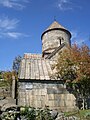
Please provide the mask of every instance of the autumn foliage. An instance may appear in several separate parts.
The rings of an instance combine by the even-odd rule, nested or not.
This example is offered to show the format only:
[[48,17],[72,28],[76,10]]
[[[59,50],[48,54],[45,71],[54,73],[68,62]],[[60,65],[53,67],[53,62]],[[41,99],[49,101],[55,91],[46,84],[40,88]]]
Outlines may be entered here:
[[57,72],[58,76],[62,79],[66,81],[70,81],[77,82],[84,80],[89,79],[90,82],[90,49],[87,45],[83,45],[80,47],[79,47],[75,44],[71,47],[69,47],[60,53],[58,58],[56,66],[55,65]]
[[[71,47],[67,47],[65,50],[61,51],[59,55],[55,65],[54,64],[54,68],[56,71],[54,75],[55,78],[56,76],[58,80],[58,78],[63,81],[64,81],[65,85],[66,83],[66,88],[72,93],[76,96],[77,105],[81,110],[81,106],[82,106],[83,110],[86,107],[86,110],[88,107],[89,109],[88,104],[86,101],[87,101],[90,95],[90,49],[87,45],[83,45],[80,47],[79,47],[75,44]],[[78,105],[78,100],[81,99],[83,100],[82,105],[80,106],[79,107],[80,103]],[[86,105],[85,107],[85,103]]]
[[12,79],[14,78],[12,78],[14,75],[16,80],[17,78],[17,73],[16,75],[15,71],[4,71],[2,74],[3,79],[8,82],[8,83],[11,88],[12,83]]

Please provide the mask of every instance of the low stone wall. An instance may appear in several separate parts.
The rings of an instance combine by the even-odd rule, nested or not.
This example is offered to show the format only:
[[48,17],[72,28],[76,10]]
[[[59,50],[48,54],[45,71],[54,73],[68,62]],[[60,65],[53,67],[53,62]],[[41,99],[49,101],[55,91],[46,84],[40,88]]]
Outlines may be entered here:
[[6,87],[0,87],[0,99],[3,97],[10,97],[11,95],[10,89]]
[[72,111],[76,109],[75,103],[75,99],[74,95],[69,93],[66,89],[64,85],[56,81],[57,82],[53,81],[43,81],[45,82],[41,81],[37,82],[37,81],[32,82],[28,81],[30,82],[19,82],[18,85],[18,105],[22,106],[24,105],[25,107],[25,105],[37,108],[44,108],[45,106],[49,106],[50,109],[53,109],[59,111]]
[[9,107],[15,106],[16,108],[16,99],[12,99],[11,97],[7,97],[7,98],[0,100],[0,110],[3,111],[4,111]]

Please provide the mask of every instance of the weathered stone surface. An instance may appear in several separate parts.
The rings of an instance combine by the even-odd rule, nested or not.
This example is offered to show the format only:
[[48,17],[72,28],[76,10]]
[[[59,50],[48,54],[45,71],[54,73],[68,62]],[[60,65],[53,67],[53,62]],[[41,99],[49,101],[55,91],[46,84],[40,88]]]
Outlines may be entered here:
[[[40,81],[37,85],[37,81],[35,84],[35,82],[31,84],[30,82],[30,85],[28,81],[28,89],[24,86],[27,86],[27,82],[20,82],[19,85],[18,92],[19,90],[18,94],[19,92],[18,97],[18,105],[26,105],[34,107],[42,107],[49,106],[52,110],[52,108],[59,109],[67,111],[68,107],[70,111],[70,107],[71,109],[71,110],[75,108],[75,97],[66,90],[61,83],[59,84],[60,83],[56,84],[58,83],[53,84],[53,82],[49,83],[48,84],[44,82],[45,83],[40,83]],[[32,89],[29,89],[29,85],[31,87],[32,84]]]
[[43,33],[41,37],[42,39],[42,55],[38,54],[25,54],[24,57],[21,62],[18,86],[18,104],[21,105],[26,105],[34,107],[42,107],[49,106],[51,110],[52,109],[60,111],[66,111],[70,110],[75,109],[75,97],[66,90],[66,86],[63,85],[63,81],[59,81],[61,80],[56,78],[52,78],[53,75],[56,71],[52,69],[52,66],[55,62],[59,53],[60,52],[65,49],[67,45],[71,45],[70,44],[71,33],[68,30],[61,26],[58,22],[54,21],[50,27]]
[[[44,35],[43,33],[42,44],[43,42],[42,46],[43,44],[42,49],[43,54],[45,52],[52,53],[52,51],[56,50],[54,49],[60,46],[60,44],[65,43],[64,42],[68,44],[70,44],[70,37],[68,33],[62,30],[58,29],[56,30],[47,31]],[[61,39],[61,43],[60,42],[60,38]]]
[[16,100],[10,97],[5,98],[7,99],[0,100],[0,103],[1,111],[4,111],[8,108],[12,107],[16,107]]

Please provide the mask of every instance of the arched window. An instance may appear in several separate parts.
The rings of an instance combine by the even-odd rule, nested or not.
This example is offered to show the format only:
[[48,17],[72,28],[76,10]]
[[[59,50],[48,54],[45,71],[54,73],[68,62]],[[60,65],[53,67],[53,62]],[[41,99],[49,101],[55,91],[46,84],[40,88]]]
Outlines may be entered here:
[[60,45],[62,44],[64,39],[62,38],[64,37],[58,37],[58,38]]

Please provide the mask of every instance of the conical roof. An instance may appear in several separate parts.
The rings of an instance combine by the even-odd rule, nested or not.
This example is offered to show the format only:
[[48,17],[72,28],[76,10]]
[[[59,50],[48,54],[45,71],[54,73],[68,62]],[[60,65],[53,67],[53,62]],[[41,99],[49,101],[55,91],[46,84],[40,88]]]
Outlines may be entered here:
[[65,28],[56,21],[55,21],[42,33],[41,38],[42,40],[43,35],[47,32],[53,30],[62,30],[66,32],[70,35],[70,39],[71,37],[71,33]]
[[66,28],[65,28],[56,21],[54,21],[45,31],[57,28],[64,29],[66,30]]

